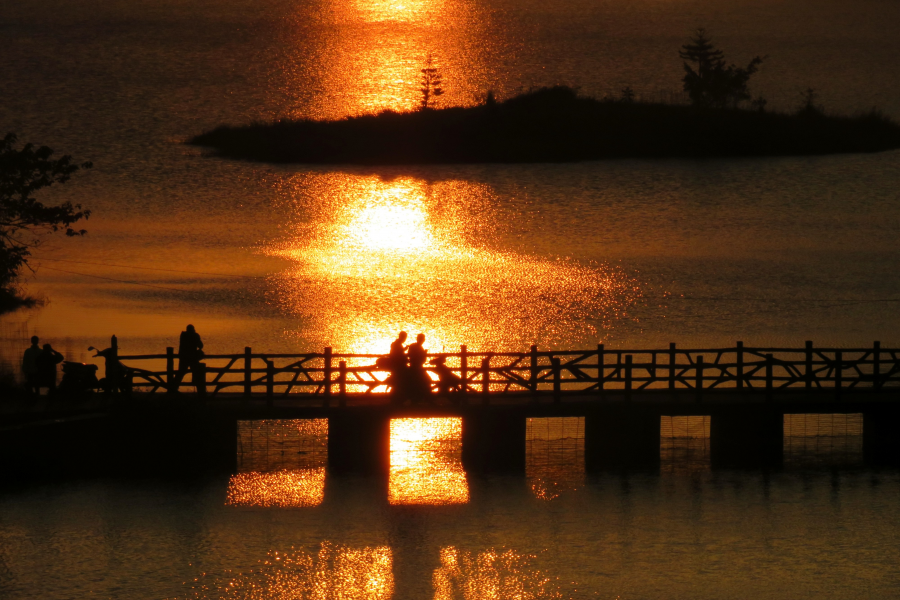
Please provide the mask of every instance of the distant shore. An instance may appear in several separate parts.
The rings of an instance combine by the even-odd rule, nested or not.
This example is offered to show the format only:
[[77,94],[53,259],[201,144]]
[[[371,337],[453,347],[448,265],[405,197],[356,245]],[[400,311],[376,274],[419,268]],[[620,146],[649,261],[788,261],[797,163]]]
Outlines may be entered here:
[[568,86],[538,89],[505,100],[471,107],[458,107],[399,113],[391,111],[330,121],[299,120],[220,127],[190,139],[189,144],[212,148],[217,156],[273,163],[340,164],[540,163],[621,158],[689,158],[797,155],[874,152],[900,148],[900,126],[877,112],[854,117],[830,116],[815,112],[791,114],[738,109],[698,109],[690,106],[602,100],[580,96]]

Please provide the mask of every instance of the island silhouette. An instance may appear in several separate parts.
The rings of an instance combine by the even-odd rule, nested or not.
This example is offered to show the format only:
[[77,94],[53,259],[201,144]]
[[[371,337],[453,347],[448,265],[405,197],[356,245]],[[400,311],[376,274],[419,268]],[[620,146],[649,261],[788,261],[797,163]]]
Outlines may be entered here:
[[216,154],[232,158],[284,163],[357,164],[500,163],[553,162],[623,158],[694,158],[876,152],[900,147],[900,127],[875,109],[855,117],[826,115],[813,89],[806,89],[800,108],[792,114],[766,111],[767,99],[750,95],[749,81],[768,57],[756,56],[744,67],[729,63],[704,28],[697,28],[678,52],[684,73],[682,83],[691,105],[637,102],[633,88],[625,87],[618,98],[599,99],[579,95],[577,90],[566,86],[540,87],[499,102],[490,90],[478,106],[437,108],[436,99],[443,94],[443,78],[430,53],[421,71],[419,107],[411,112],[389,111],[334,120],[283,120],[239,126],[222,126],[192,138],[188,143],[213,148]]
[[188,140],[190,144],[212,148],[217,156],[274,163],[345,164],[385,165],[393,164],[562,162],[622,158],[688,158],[796,155],[873,152],[900,148],[900,126],[876,110],[854,117],[826,115],[817,110],[801,110],[793,114],[755,110],[637,102],[630,99],[598,99],[582,96],[572,87],[560,86],[536,89],[499,102],[490,100],[478,106],[430,109],[401,113],[390,111],[335,120],[284,120],[240,126],[221,126]]

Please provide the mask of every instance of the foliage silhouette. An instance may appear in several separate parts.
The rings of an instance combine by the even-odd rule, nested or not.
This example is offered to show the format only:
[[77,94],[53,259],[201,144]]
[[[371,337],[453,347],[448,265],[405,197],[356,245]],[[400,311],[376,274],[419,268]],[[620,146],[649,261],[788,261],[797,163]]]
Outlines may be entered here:
[[723,52],[715,47],[703,28],[699,28],[679,52],[685,72],[683,80],[684,88],[695,106],[721,108],[736,107],[742,102],[751,98],[747,88],[750,77],[756,73],[764,58],[757,56],[744,68],[737,67],[733,64],[726,66]]
[[67,202],[57,205],[45,205],[34,197],[35,193],[50,186],[67,182],[76,171],[93,167],[91,163],[73,164],[71,156],[65,155],[57,159],[52,159],[53,151],[44,145],[36,149],[31,143],[19,149],[15,148],[17,136],[9,132],[0,143],[0,311],[7,310],[23,302],[18,296],[17,284],[22,268],[27,266],[32,249],[41,244],[41,234],[64,231],[67,236],[80,236],[86,234],[85,230],[72,229],[75,223],[90,216],[90,210],[84,209],[78,204]]
[[425,65],[421,72],[422,75],[420,87],[421,94],[420,105],[420,110],[426,110],[433,108],[436,98],[444,94],[442,75],[434,65],[433,57],[429,54],[426,59]]
[[802,101],[798,111],[798,115],[809,117],[816,117],[824,115],[824,110],[822,106],[817,104],[819,96],[817,92],[812,88],[808,88],[803,92],[801,94]]

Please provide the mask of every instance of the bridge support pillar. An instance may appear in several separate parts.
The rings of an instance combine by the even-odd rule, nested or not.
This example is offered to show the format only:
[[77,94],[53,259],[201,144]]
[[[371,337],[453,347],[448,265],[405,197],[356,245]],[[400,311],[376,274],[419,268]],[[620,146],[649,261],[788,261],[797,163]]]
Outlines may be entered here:
[[750,406],[711,414],[710,425],[710,461],[713,468],[721,467],[732,468],[755,468],[780,465],[783,458],[783,431],[784,415],[780,412],[756,406]]
[[585,418],[585,467],[587,472],[596,472],[614,470],[649,470],[658,469],[660,464],[660,418],[658,414],[630,407],[626,410],[612,410],[589,414]]
[[346,414],[332,414],[328,419],[328,467],[330,472],[338,474],[347,473],[388,473],[390,464],[390,439],[389,418],[385,415],[363,410],[356,410]]
[[896,466],[900,465],[900,421],[900,408],[891,406],[875,407],[863,412],[863,453],[866,464],[874,466]]
[[523,414],[517,411],[498,413],[488,410],[463,416],[462,431],[462,459],[465,470],[510,473],[525,473],[526,430],[526,420]]

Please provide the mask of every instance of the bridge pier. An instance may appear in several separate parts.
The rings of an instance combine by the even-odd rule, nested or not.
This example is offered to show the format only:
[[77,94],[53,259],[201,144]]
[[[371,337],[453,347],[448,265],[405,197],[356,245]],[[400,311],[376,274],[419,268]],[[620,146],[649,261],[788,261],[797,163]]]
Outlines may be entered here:
[[351,473],[388,473],[390,465],[390,418],[381,411],[357,410],[339,413],[332,413],[328,418],[328,465],[329,471],[336,474]]
[[863,413],[863,454],[865,463],[874,466],[900,466],[900,435],[897,430],[900,426],[900,408],[892,406],[884,406],[882,407],[875,407]]
[[629,407],[628,409],[608,410],[590,413],[585,416],[585,467],[587,472],[593,472],[615,470],[649,470],[658,469],[660,464],[660,417],[658,412]]
[[713,413],[710,418],[710,460],[712,468],[753,468],[779,466],[783,458],[783,443],[784,415],[780,412],[757,406],[750,406]]
[[499,413],[493,410],[476,411],[463,416],[462,429],[462,457],[463,465],[466,470],[510,473],[525,473],[526,434],[526,420],[523,412],[516,411],[512,414],[505,412]]

